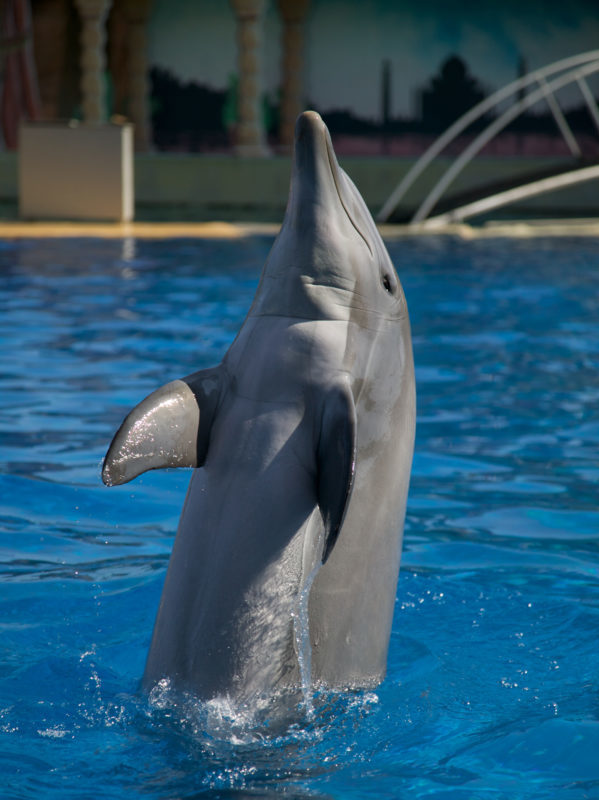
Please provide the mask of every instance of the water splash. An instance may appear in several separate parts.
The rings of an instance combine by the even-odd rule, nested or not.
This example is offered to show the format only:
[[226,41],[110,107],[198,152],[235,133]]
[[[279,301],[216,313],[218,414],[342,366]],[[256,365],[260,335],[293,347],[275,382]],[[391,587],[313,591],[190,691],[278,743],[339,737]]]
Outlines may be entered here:
[[298,690],[252,695],[250,700],[243,702],[224,695],[205,700],[198,698],[193,692],[177,689],[168,678],[163,678],[153,687],[147,699],[146,715],[158,729],[163,727],[185,733],[198,745],[209,749],[211,753],[229,753],[240,747],[275,746],[278,744],[311,741],[319,736],[313,726],[305,727],[298,716]]
[[315,578],[321,565],[320,561],[309,574],[298,596],[296,607],[293,613],[293,625],[301,682],[301,687],[304,700],[304,709],[309,720],[314,718],[314,710],[311,673],[311,649],[308,614],[308,608],[310,591]]

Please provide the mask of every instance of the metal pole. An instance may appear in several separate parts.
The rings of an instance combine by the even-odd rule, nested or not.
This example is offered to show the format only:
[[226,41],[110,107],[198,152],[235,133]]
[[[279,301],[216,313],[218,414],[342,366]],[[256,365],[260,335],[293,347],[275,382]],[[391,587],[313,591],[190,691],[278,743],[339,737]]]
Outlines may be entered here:
[[573,156],[579,158],[581,157],[581,151],[570,127],[559,105],[555,96],[543,76],[538,81],[539,86],[543,90],[545,99],[564,139]]

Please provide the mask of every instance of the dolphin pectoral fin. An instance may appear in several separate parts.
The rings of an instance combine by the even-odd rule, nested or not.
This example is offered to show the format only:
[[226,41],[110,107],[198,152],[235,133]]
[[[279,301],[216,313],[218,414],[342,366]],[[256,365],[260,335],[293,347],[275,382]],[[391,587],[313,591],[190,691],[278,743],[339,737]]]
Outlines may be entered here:
[[171,467],[199,467],[205,462],[211,429],[220,394],[222,370],[218,367],[197,372],[183,379],[170,382],[149,395],[130,412],[115,435],[105,458],[102,471],[102,479],[107,486],[125,484],[147,470]]
[[325,526],[325,538],[322,561],[326,562],[337,540],[345,515],[353,487],[355,468],[356,438],[356,413],[353,395],[348,385],[344,383],[334,389],[326,399],[324,406],[317,457],[318,470],[317,483],[318,502]]

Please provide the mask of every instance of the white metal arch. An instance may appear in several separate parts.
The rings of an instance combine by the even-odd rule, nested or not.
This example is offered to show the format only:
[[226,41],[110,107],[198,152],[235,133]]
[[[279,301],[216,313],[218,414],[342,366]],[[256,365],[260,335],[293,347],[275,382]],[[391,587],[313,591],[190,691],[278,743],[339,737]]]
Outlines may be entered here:
[[591,180],[599,180],[599,164],[588,167],[569,171],[497,193],[483,199],[466,204],[450,211],[427,219],[421,223],[421,227],[433,229],[449,224],[463,221],[469,218],[501,207],[517,201]]
[[[380,222],[386,222],[410,187],[439,154],[461,133],[471,124],[497,105],[533,83],[537,83],[539,88],[517,101],[499,117],[494,120],[465,150],[446,172],[425,199],[413,217],[412,224],[418,224],[424,220],[445,191],[459,173],[480,149],[522,112],[543,99],[547,99],[558,124],[573,154],[577,155],[577,145],[556,103],[553,93],[569,83],[578,82],[594,122],[599,130],[599,110],[584,78],[588,75],[599,72],[599,50],[594,50],[564,59],[534,71],[507,85],[479,103],[452,124],[427,150],[416,162],[404,177],[385,203],[376,218]],[[557,78],[548,83],[546,78],[557,74]]]

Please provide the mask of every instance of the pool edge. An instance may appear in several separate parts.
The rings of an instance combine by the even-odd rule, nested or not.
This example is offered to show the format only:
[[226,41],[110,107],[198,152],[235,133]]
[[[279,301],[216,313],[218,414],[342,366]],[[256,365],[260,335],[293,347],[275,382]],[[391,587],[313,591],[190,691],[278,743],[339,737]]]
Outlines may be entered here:
[[[0,239],[43,238],[104,238],[169,239],[173,238],[232,239],[258,235],[275,236],[281,228],[279,224],[269,223],[200,222],[196,223],[150,222],[115,223],[97,222],[22,222],[0,222]],[[418,236],[431,236],[448,235],[468,239],[505,237],[510,238],[521,238],[573,236],[599,237],[599,220],[589,219],[567,220],[516,220],[496,222],[491,221],[481,226],[473,226],[466,224],[450,224],[434,228],[385,224],[379,226],[380,234],[388,239]]]

